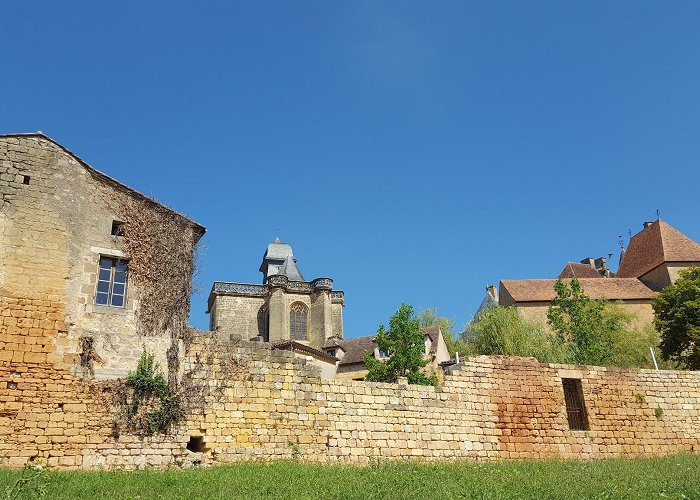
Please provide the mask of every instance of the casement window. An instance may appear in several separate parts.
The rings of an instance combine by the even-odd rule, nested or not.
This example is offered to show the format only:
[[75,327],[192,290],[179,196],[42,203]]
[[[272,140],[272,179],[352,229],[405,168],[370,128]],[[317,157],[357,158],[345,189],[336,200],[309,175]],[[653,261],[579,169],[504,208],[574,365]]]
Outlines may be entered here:
[[327,355],[335,357],[337,353],[337,351],[335,349],[330,349],[332,350],[327,350],[326,353]]
[[303,304],[298,302],[293,304],[290,309],[290,338],[293,340],[307,340],[307,307]]
[[581,379],[563,378],[562,382],[568,422],[570,430],[589,430],[588,420],[583,393]]
[[128,266],[127,261],[109,257],[100,257],[98,275],[95,304],[104,306],[108,306],[121,308],[125,307],[125,301],[127,282],[127,274]]

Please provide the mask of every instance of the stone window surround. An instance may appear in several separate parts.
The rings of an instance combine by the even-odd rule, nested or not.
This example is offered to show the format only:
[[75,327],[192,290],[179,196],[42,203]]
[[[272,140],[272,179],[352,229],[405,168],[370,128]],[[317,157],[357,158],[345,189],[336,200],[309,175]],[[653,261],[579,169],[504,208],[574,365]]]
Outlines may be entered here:
[[124,307],[114,307],[95,303],[95,296],[97,288],[97,274],[99,271],[99,258],[104,257],[117,259],[128,260],[126,254],[121,250],[96,246],[90,246],[90,252],[95,266],[98,271],[86,273],[87,282],[91,284],[94,289],[91,296],[88,296],[85,304],[86,312],[99,314],[118,315],[130,315],[134,313],[135,304],[133,300],[130,296],[131,294],[126,294]]

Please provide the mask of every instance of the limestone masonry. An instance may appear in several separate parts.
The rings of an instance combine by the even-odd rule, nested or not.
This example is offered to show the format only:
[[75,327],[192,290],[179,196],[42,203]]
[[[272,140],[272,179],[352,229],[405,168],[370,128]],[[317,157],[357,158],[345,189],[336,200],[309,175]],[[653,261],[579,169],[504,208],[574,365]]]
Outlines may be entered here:
[[[296,351],[272,349],[272,301],[269,321],[258,322],[258,313],[270,296],[258,297],[244,321],[215,312],[225,328],[209,332],[185,330],[173,320],[161,331],[146,334],[143,326],[151,282],[137,279],[141,259],[166,251],[169,237],[184,239],[188,257],[205,228],[104,175],[44,134],[0,135],[0,460],[2,465],[21,466],[31,460],[62,468],[187,466],[253,459],[297,458],[310,461],[368,463],[372,458],[439,460],[456,459],[591,458],[695,452],[700,434],[700,372],[633,370],[541,364],[530,358],[474,357],[449,368],[440,387],[396,385],[322,377],[321,369]],[[185,402],[187,417],[168,434],[145,437],[129,434],[116,426],[125,375],[134,369],[144,346],[154,353]],[[310,291],[280,304],[282,331],[301,332],[301,312],[313,316],[304,331],[327,350],[329,337],[342,343],[342,296],[333,297],[330,282],[313,282]],[[130,224],[135,222],[125,207],[137,207],[144,215],[158,213],[179,225],[176,236],[160,225],[145,233],[153,252],[127,254]],[[179,311],[188,305],[186,298],[165,294],[162,311]],[[307,283],[295,276],[288,258],[286,271],[276,268],[274,276],[287,276],[288,282]],[[168,287],[188,290],[189,281],[174,273]],[[308,309],[292,308],[296,301]]]

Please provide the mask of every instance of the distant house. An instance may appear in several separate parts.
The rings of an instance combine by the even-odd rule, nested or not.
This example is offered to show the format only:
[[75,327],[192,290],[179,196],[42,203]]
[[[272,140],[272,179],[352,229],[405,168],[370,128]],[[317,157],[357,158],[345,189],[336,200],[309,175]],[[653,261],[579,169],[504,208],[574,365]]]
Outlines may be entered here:
[[[631,238],[627,250],[623,252],[617,273],[611,273],[604,258],[587,258],[580,262],[568,262],[557,277],[568,283],[576,276],[587,296],[593,298],[619,302],[623,309],[635,315],[633,326],[642,326],[650,324],[653,318],[652,301],[660,290],[677,279],[681,270],[700,265],[700,245],[662,220],[644,223],[642,230]],[[555,297],[554,286],[556,279],[529,279],[525,280],[501,280],[498,301],[499,305],[516,307],[526,319],[546,323],[546,315],[551,300]]]
[[[333,338],[327,340],[322,351],[339,359],[335,378],[361,380],[367,375],[367,369],[364,362],[364,356],[367,351],[377,359],[384,359],[388,355],[378,350],[376,343],[376,336],[366,336],[348,339]],[[420,330],[424,333],[425,357],[428,361],[426,368],[427,373],[438,372],[439,364],[449,360],[450,356],[441,331],[439,327],[424,327]]]

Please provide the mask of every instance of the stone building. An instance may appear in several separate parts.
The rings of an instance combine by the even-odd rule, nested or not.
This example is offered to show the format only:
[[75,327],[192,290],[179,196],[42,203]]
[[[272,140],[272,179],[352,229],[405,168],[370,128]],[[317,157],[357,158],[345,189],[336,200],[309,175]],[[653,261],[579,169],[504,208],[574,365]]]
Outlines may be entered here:
[[[334,338],[328,339],[322,351],[328,355],[336,357],[338,360],[335,378],[342,379],[363,380],[368,372],[364,360],[365,353],[369,353],[377,359],[387,359],[387,354],[380,351],[377,345],[375,335],[346,339]],[[432,327],[422,327],[421,330],[424,336],[424,358],[428,361],[425,370],[428,375],[435,373],[442,375],[440,365],[450,360],[450,356],[440,328],[435,326]]]
[[[145,314],[156,305],[149,302],[155,293],[145,280],[138,280],[138,270],[148,260],[151,271],[167,260],[168,240],[179,246],[175,255],[183,271],[172,273],[167,285],[173,290],[187,290],[187,296],[171,300],[163,293],[158,308],[165,312],[187,309],[194,246],[206,231],[203,227],[97,170],[51,138],[39,133],[0,135],[0,316],[4,317],[0,331],[0,360],[15,363],[48,363],[76,374],[108,379],[123,376],[133,368],[144,347],[157,354],[162,365],[166,366],[165,352],[173,347],[172,330],[177,327],[172,322],[162,330],[143,332]],[[130,255],[127,250],[138,246],[133,238],[144,238],[146,254]]]
[[[662,220],[645,222],[642,230],[631,238],[627,250],[623,252],[617,273],[611,273],[604,258],[595,259],[587,258],[578,263],[568,262],[558,277],[566,283],[576,276],[587,296],[596,299],[603,299],[619,303],[623,309],[633,315],[632,327],[642,328],[651,325],[653,318],[652,302],[660,290],[677,279],[681,270],[700,265],[700,245]],[[554,287],[556,279],[529,279],[525,280],[501,280],[498,298],[499,305],[516,307],[526,319],[546,324],[549,304],[555,296]]]
[[262,284],[214,282],[209,298],[210,329],[221,335],[234,335],[246,339],[257,338],[274,344],[292,341],[320,351],[330,338],[343,338],[343,320],[344,292],[333,289],[333,279],[324,277],[306,281],[298,267],[291,246],[277,239],[268,245],[259,270],[263,275]]

